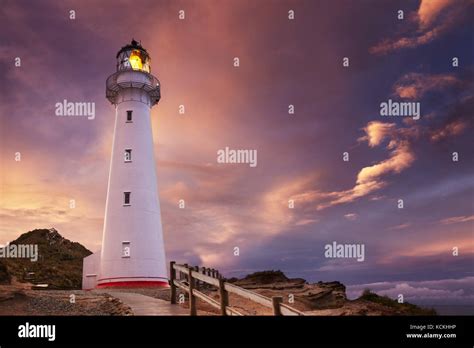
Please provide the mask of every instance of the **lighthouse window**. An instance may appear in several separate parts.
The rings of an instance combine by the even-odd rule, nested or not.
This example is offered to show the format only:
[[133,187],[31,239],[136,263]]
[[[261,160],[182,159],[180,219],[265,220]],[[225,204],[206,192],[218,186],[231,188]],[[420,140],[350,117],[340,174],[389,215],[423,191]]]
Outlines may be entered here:
[[124,161],[126,162],[130,162],[132,161],[131,156],[132,150],[130,149],[125,149],[124,157]]
[[124,205],[130,205],[130,200],[131,192],[124,192]]
[[128,110],[127,113],[127,121],[125,122],[132,122],[132,110]]
[[129,258],[130,256],[130,242],[127,241],[125,242],[126,241],[122,242],[122,258]]

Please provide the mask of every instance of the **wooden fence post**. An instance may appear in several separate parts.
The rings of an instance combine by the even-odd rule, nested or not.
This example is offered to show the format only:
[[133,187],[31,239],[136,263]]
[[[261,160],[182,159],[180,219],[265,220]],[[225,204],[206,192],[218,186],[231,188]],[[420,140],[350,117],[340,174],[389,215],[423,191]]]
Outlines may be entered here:
[[176,304],[176,287],[174,283],[174,281],[176,278],[176,270],[174,269],[175,261],[171,261],[170,264],[170,286],[171,294],[170,293],[171,300],[171,304]]
[[281,316],[282,315],[280,305],[283,301],[283,297],[279,296],[276,296],[272,297],[273,315],[277,316]]
[[193,291],[195,287],[195,280],[192,276],[192,267],[190,267],[189,270],[189,300],[190,314],[191,316],[195,316],[197,315],[196,302],[196,298],[193,294]]
[[[188,282],[189,282],[189,278],[188,274],[184,273],[184,280]],[[189,270],[189,267],[187,263],[186,262],[183,266]]]
[[[201,285],[201,281],[197,279],[195,279],[195,285],[197,290],[199,290],[199,289]],[[199,274],[199,266],[195,266],[194,268],[197,274],[198,272]]]
[[[203,275],[206,275],[206,269],[207,268],[203,267],[201,269]],[[202,281],[201,283],[202,287],[206,287],[206,282]]]
[[227,315],[226,308],[229,304],[228,292],[225,289],[225,283],[221,278],[219,281],[220,305],[221,303],[221,315],[225,316]]

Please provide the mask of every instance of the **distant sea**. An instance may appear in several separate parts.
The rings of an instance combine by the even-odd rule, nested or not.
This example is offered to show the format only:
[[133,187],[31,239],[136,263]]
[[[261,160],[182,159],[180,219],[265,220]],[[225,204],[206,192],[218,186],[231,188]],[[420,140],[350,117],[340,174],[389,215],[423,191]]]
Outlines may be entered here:
[[439,315],[474,315],[474,305],[436,305],[438,304],[431,305],[425,304],[421,304],[419,305],[425,308],[434,308],[438,314]]

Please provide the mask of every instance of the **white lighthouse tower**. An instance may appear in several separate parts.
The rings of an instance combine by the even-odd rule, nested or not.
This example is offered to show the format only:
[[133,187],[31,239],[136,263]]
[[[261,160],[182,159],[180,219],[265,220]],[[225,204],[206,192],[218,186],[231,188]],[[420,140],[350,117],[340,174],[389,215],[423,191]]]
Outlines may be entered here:
[[150,112],[152,107],[160,101],[160,85],[158,79],[150,73],[150,57],[146,50],[133,39],[130,45],[123,46],[117,54],[117,71],[108,78],[106,84],[106,97],[116,108],[114,134],[107,195],[102,245],[101,251],[84,259],[83,288],[164,286],[168,285],[160,209],[157,185]]

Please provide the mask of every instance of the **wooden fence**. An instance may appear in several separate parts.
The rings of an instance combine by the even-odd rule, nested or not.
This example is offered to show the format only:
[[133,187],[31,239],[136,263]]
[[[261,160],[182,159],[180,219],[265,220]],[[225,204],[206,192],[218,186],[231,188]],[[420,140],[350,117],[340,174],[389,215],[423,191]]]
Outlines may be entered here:
[[[221,315],[235,315],[239,316],[244,315],[229,305],[229,293],[232,293],[265,306],[273,309],[273,315],[304,315],[304,313],[283,303],[283,297],[277,296],[270,298],[227,282],[223,278],[216,269],[201,268],[201,273],[198,266],[194,267],[186,265],[178,265],[173,260],[170,264],[170,273],[171,303],[176,305],[176,296],[178,287],[189,295],[189,301],[190,315],[197,315],[196,299],[198,298],[216,308],[220,309]],[[212,298],[198,289],[206,285],[210,285],[216,287],[219,293],[219,301]]]

